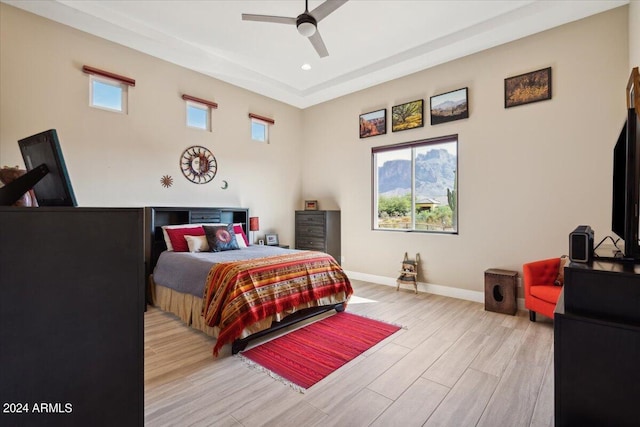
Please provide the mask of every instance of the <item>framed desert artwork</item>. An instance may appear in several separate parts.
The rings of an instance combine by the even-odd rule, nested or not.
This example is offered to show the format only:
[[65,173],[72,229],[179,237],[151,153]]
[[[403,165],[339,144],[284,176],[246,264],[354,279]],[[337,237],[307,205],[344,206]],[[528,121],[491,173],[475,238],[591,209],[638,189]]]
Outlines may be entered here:
[[434,125],[457,120],[467,118],[469,117],[468,102],[468,88],[464,88],[434,96],[430,98],[431,125]]
[[551,99],[552,95],[552,88],[551,67],[546,68],[512,77],[506,78],[504,85],[505,91],[504,100],[505,108]]
[[378,135],[386,134],[386,109],[383,109],[359,115],[359,134],[360,138],[365,138]]
[[424,100],[420,99],[418,100],[398,105],[392,107],[392,132],[407,130],[424,126],[423,116],[424,104]]

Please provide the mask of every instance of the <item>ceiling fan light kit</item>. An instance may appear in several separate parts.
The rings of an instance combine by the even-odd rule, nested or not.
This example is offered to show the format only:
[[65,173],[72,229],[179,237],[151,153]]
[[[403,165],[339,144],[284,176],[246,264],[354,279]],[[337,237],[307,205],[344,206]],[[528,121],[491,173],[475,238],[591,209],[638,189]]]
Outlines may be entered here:
[[326,0],[310,13],[308,9],[308,0],[305,0],[305,11],[295,18],[268,15],[242,14],[242,20],[286,24],[295,24],[299,33],[303,36],[309,39],[312,45],[320,57],[324,57],[328,56],[328,51],[317,29],[317,23],[326,17],[349,0]]
[[313,35],[317,29],[317,22],[312,16],[305,13],[299,16],[296,21],[297,25],[297,29],[299,33],[305,37],[309,37]]

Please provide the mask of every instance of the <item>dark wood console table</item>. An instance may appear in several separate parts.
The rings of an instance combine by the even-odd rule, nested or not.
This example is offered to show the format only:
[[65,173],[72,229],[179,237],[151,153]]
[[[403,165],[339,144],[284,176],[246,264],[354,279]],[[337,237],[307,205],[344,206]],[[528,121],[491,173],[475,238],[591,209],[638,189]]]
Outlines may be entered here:
[[640,413],[637,408],[640,401],[640,265],[625,265],[617,263],[596,261],[591,264],[571,263],[565,270],[565,285],[555,310],[554,329],[555,353],[554,357],[555,381],[555,427],[585,425],[640,426]]

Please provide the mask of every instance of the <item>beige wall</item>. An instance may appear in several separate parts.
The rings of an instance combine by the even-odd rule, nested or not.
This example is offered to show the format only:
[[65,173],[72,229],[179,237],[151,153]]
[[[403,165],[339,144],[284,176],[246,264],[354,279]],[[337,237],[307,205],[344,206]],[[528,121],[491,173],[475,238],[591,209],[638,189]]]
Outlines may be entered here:
[[629,69],[640,66],[640,0],[632,0],[629,5]]
[[[281,242],[293,244],[293,211],[301,206],[304,199],[318,199],[321,209],[341,208],[344,266],[356,278],[368,278],[383,283],[393,283],[404,252],[421,253],[424,289],[477,299],[482,297],[484,269],[493,268],[520,269],[523,262],[567,253],[568,233],[579,224],[591,224],[598,240],[610,232],[611,152],[624,118],[624,91],[632,58],[629,25],[637,27],[637,8],[633,19],[624,7],[300,111],[295,108],[13,8],[0,3],[0,165],[23,165],[16,139],[50,128],[58,129],[73,184],[81,206],[208,205],[244,206],[260,217],[262,230],[279,232]],[[371,147],[455,133],[459,134],[459,236],[371,231]],[[412,100],[429,96],[469,86],[470,119],[359,140],[357,124],[358,114]],[[88,76],[80,71],[83,63],[136,78],[137,83],[130,96],[130,114],[126,116],[88,108]],[[549,66],[553,67],[553,100],[504,110],[503,105],[503,78]],[[194,143],[211,148],[219,161],[219,172],[212,184],[197,186],[186,181],[177,167],[181,150]],[[214,133],[205,133],[184,127],[184,105],[179,96],[184,92],[216,101],[221,107],[214,112]],[[276,118],[271,145],[250,142],[248,111]],[[168,190],[159,185],[161,175],[173,175],[175,185]],[[229,190],[219,189],[222,179],[229,180]]]
[[[4,4],[0,5],[0,165],[24,165],[16,140],[50,128],[57,130],[79,206],[180,206],[244,206],[261,219],[261,234],[269,230],[279,233],[282,242],[293,242],[293,211],[299,207],[301,158],[301,110],[158,59],[53,22]],[[134,78],[137,85],[129,90],[129,115],[89,108],[89,76],[80,70],[85,64]],[[186,180],[179,169],[179,156],[190,145],[201,145],[213,150],[220,168],[213,181],[205,185],[195,185]],[[180,97],[184,93],[214,101],[220,105],[213,113],[213,133],[185,127],[185,103]],[[276,123],[271,129],[272,144],[251,142],[249,112],[274,118]],[[174,185],[167,189],[160,185],[162,175],[172,175]],[[221,180],[228,180],[229,189],[221,190]]]
[[[404,253],[421,253],[423,274],[420,281],[471,291],[483,291],[484,271],[489,268],[503,268],[521,271],[522,263],[568,253],[568,234],[579,224],[589,224],[595,229],[597,240],[610,233],[612,151],[625,117],[625,86],[628,75],[628,30],[627,7],[615,10],[561,27],[304,110],[304,144],[303,194],[305,198],[318,199],[321,208],[340,208],[342,212],[342,240],[345,269],[374,276],[368,278],[393,284]],[[371,230],[371,147],[440,136],[459,134],[459,236]],[[429,97],[465,86],[469,88],[470,119],[407,131],[362,139],[358,138],[357,119],[359,114],[420,98],[428,105]],[[503,78],[552,66],[553,100],[507,109],[503,107]],[[481,297],[478,293],[453,292],[456,296]],[[435,285],[434,290],[448,292]]]

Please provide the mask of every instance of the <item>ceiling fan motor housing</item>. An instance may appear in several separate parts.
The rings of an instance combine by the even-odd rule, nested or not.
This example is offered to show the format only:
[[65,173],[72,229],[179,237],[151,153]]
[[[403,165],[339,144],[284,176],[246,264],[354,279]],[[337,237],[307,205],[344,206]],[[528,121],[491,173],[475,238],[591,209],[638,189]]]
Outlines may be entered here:
[[317,22],[315,18],[309,14],[303,13],[297,17],[296,21],[296,25],[299,33],[305,37],[309,37],[313,35],[316,31],[317,27]]

